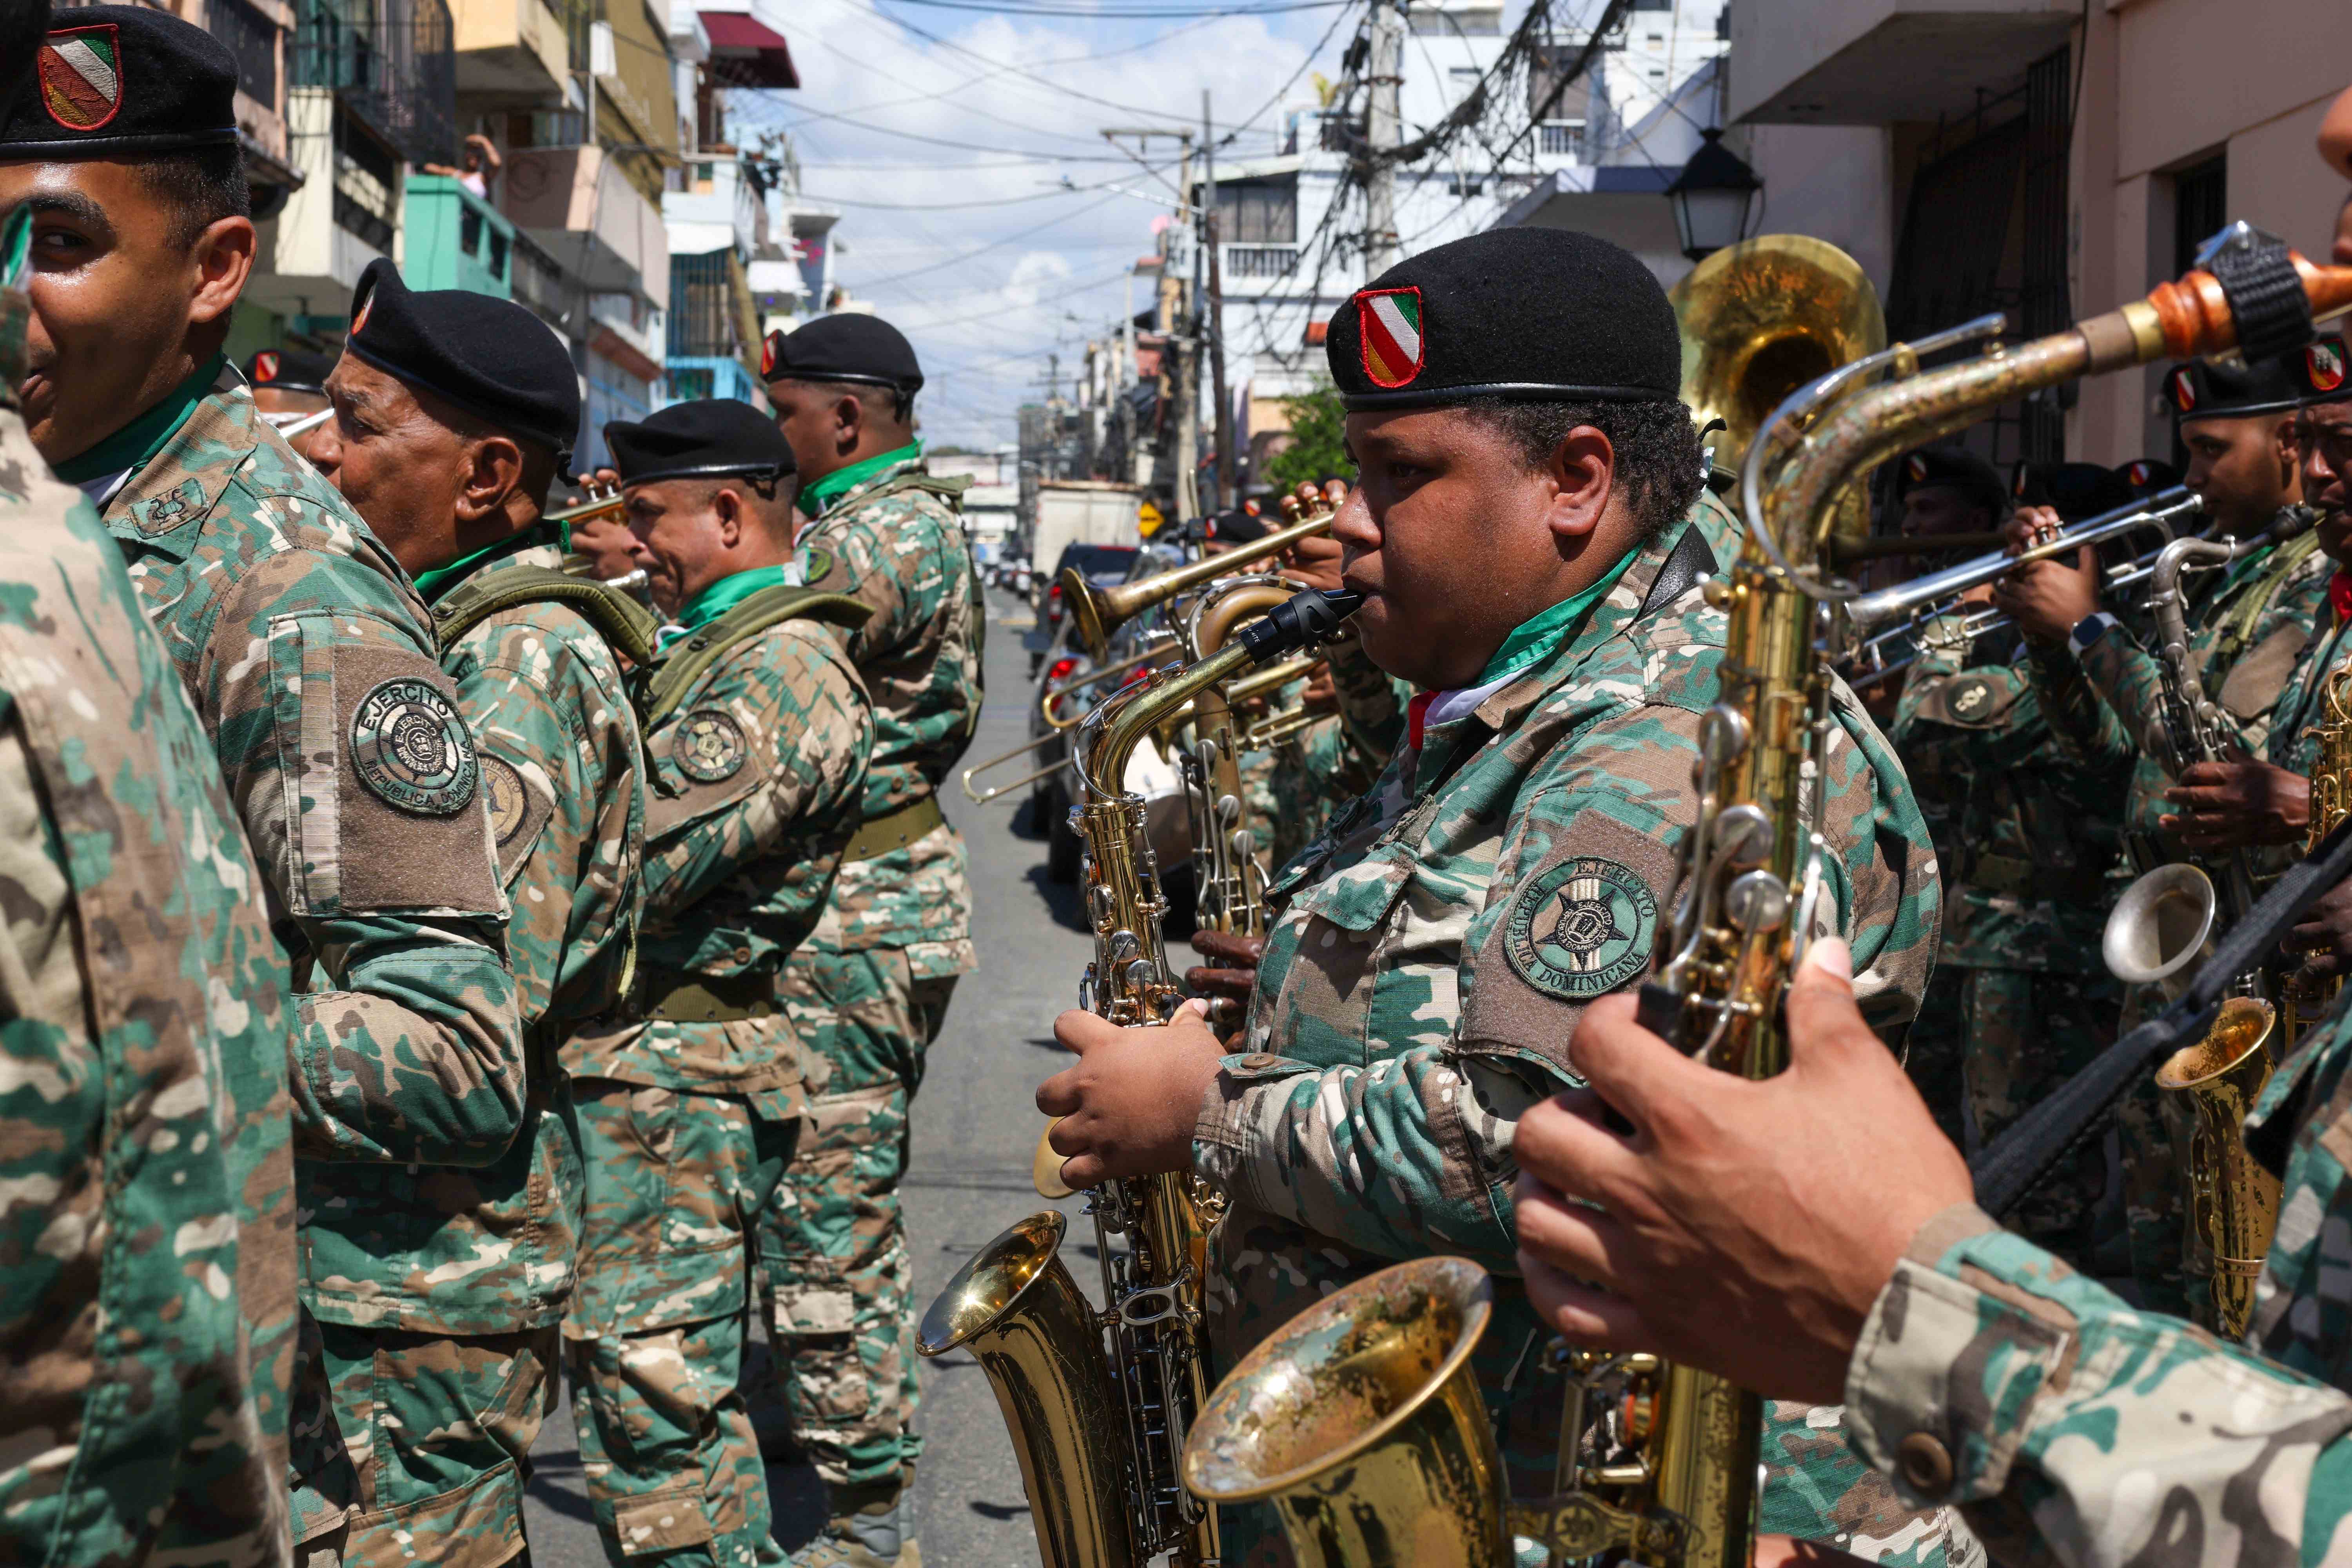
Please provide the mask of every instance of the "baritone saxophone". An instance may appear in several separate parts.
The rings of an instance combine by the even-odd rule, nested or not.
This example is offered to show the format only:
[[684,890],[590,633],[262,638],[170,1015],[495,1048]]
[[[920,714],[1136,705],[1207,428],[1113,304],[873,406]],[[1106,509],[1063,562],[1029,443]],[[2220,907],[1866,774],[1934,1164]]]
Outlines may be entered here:
[[[1178,1465],[1190,1424],[1207,1394],[1202,1308],[1206,1252],[1223,1201],[1189,1173],[1111,1181],[1089,1191],[1107,1307],[1097,1310],[1057,1255],[1066,1222],[1055,1211],[1034,1215],[1006,1230],[967,1262],[924,1315],[917,1348],[927,1358],[965,1347],[986,1371],[1013,1440],[1045,1568],[1135,1568],[1168,1553],[1181,1568],[1212,1568],[1221,1562],[1214,1512],[1178,1484]],[[1144,799],[1124,789],[1127,763],[1144,737],[1170,713],[1249,667],[1327,642],[1361,602],[1357,594],[1309,591],[1291,595],[1205,660],[1156,672],[1103,703],[1082,724],[1076,761],[1084,802],[1076,814],[1087,847],[1081,882],[1095,935],[1095,956],[1081,983],[1079,1006],[1122,1026],[1164,1026],[1185,999],[1167,963],[1159,924],[1165,906],[1146,831]]]

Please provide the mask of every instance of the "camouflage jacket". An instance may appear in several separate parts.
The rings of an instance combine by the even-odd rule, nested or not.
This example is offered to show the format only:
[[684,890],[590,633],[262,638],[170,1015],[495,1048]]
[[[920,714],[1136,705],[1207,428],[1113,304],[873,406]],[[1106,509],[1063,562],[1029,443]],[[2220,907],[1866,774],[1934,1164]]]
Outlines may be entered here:
[[506,1150],[523,1119],[524,1069],[513,983],[500,943],[505,913],[494,867],[475,746],[456,708],[412,584],[341,497],[258,417],[248,389],[230,371],[174,435],[116,490],[102,515],[211,740],[261,872],[274,929],[293,955],[299,994],[291,1079],[298,1152],[313,1159],[378,1163],[383,1200],[400,1203],[398,1166],[488,1164]]
[[[2274,709],[2324,601],[2332,563],[2316,551],[2315,537],[2307,532],[2287,545],[2262,548],[2219,576],[2190,580],[2190,654],[2203,685],[2249,756],[2264,756]],[[2133,771],[2123,820],[2126,832],[2144,839],[2143,858],[2152,862],[2169,858],[2157,842],[2159,817],[2172,810],[2161,796],[2174,780],[2165,763],[2161,665],[2152,648],[2114,626],[2081,656],[2081,668],[2120,720],[2141,755]]]
[[1947,889],[1940,963],[1972,968],[2015,968],[2091,974],[2105,973],[2100,946],[2106,910],[2105,874],[2117,861],[2122,841],[2109,813],[2126,787],[2137,753],[2132,740],[2068,658],[2053,674],[2029,646],[2006,663],[1970,663],[1972,649],[1953,617],[1929,626],[1889,732],[1930,819],[1945,817],[1936,839]]
[[[311,1310],[327,1321],[463,1334],[506,1332],[560,1321],[571,1293],[583,1189],[578,1155],[551,1103],[560,1043],[575,1028],[614,1009],[622,995],[637,914],[646,811],[638,731],[615,654],[579,610],[545,601],[497,611],[446,646],[441,660],[477,744],[503,884],[513,913],[506,936],[529,1049],[527,1099],[520,1133],[486,1170],[425,1167],[404,1172],[407,1204],[371,1206],[341,1224],[310,1226],[303,1235],[305,1281]],[[458,589],[492,589],[515,569],[559,565],[555,548],[531,545],[485,563],[436,596],[446,607]],[[305,1163],[306,1207],[343,1172]]]
[[288,969],[265,917],[260,885],[206,739],[124,573],[120,554],[79,492],[50,479],[9,398],[19,368],[0,355],[0,1559],[17,1563],[278,1563],[288,1560],[289,1393],[295,1358],[294,1200],[285,1079]]
[[[936,795],[948,773],[967,749],[983,702],[982,658],[985,617],[969,543],[948,480],[932,489],[919,458],[886,467],[827,502],[800,537],[802,567],[809,586],[856,597],[874,612],[862,627],[837,630],[870,695],[876,735],[861,809],[870,821]],[[969,924],[971,903],[964,845],[952,827],[941,825],[910,846],[845,864],[812,946],[820,950],[906,949],[916,979],[952,976],[975,967]]]
[[2338,616],[2331,595],[2323,592],[2315,614],[2313,634],[2301,654],[2278,702],[2268,739],[2266,760],[2275,765],[2309,777],[2319,763],[2317,726],[2328,721],[2324,691],[2326,676],[2352,654],[2352,625]]
[[[1397,752],[1371,793],[1351,803],[1271,889],[1280,909],[1257,977],[1244,1054],[1229,1057],[1195,1124],[1194,1168],[1231,1197],[1213,1302],[1220,1351],[1245,1343],[1256,1290],[1296,1295],[1433,1248],[1467,1256],[1499,1272],[1497,1318],[1478,1355],[1489,1399],[1498,1401],[1539,1340],[1539,1324],[1516,1283],[1509,1141],[1523,1108],[1570,1083],[1565,1049],[1586,1002],[1641,980],[1675,887],[1678,842],[1696,812],[1692,773],[1700,716],[1716,700],[1726,620],[1693,585],[1660,606],[1643,602],[1685,527],[1652,543],[1553,649],[1487,695],[1469,715],[1435,725]],[[1841,685],[1825,812],[1835,900],[1874,1023],[1892,1028],[1915,1013],[1932,965],[1939,900],[1930,842],[1891,748]]]
[[1848,1372],[1846,1419],[1858,1450],[1912,1500],[1958,1502],[1997,1561],[2189,1568],[2340,1563],[2352,1542],[2352,1016],[2340,1005],[2275,1073],[2246,1124],[2249,1147],[2284,1179],[2279,1217],[2245,1346],[2225,1343],[2186,1321],[2143,1311],[1964,1205],[1923,1226],[1867,1318]]
[[[562,1064],[571,1074],[696,1091],[742,1094],[779,1121],[798,1115],[815,1059],[800,1047],[774,1000],[773,979],[818,923],[845,846],[858,825],[876,726],[862,681],[829,627],[811,618],[783,619],[726,650],[646,731],[651,765],[644,852],[645,901],[637,959],[640,999],[684,984],[758,982],[757,1016],[709,1023],[650,1016],[575,1033],[562,1047]],[[670,659],[695,651],[691,638],[670,648]],[[724,616],[704,630],[721,634],[730,622]]]

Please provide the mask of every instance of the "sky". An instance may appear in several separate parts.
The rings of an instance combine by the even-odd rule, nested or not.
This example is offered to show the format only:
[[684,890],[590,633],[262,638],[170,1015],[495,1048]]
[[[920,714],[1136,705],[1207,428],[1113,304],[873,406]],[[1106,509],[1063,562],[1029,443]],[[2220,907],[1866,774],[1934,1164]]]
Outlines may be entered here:
[[[975,8],[982,0],[754,0],[758,15],[788,39],[803,87],[792,91],[731,94],[733,130],[743,145],[769,128],[791,136],[807,198],[837,207],[835,279],[909,335],[927,371],[919,408],[928,442],[988,447],[1014,439],[1017,405],[1044,397],[1050,353],[1060,350],[1065,381],[1090,339],[1108,335],[1123,312],[1129,268],[1154,248],[1152,221],[1172,211],[1171,190],[1100,136],[1105,126],[1199,129],[1204,88],[1215,120],[1223,157],[1262,156],[1275,150],[1283,103],[1311,97],[1310,68],[1334,79],[1361,5],[1252,0],[1252,14],[1202,15],[1214,0],[1003,0],[1008,5],[1085,15],[1004,15]],[[1152,142],[1146,155],[1172,180],[1177,142]],[[1112,6],[1180,14],[1142,17],[1106,14]],[[1137,283],[1135,309],[1148,303],[1148,289]]]

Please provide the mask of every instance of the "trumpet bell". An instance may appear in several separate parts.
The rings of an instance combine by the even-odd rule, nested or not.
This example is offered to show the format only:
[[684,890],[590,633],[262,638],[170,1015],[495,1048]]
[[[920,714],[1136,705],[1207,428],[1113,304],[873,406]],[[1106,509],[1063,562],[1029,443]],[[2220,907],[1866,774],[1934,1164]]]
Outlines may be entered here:
[[1248,1354],[1210,1397],[1186,1442],[1184,1484],[1202,1500],[1226,1505],[1263,1500],[1276,1506],[1300,1568],[1505,1568],[1513,1559],[1503,1514],[1500,1459],[1469,1360],[1491,1317],[1493,1291],[1486,1271],[1461,1258],[1430,1258],[1397,1265],[1339,1291],[1288,1322]]
[[2168,1000],[2181,994],[2215,945],[2218,900],[2210,877],[2195,864],[2178,863],[2155,868],[2132,883],[2109,916],[2103,931],[2103,958],[2111,974],[2127,984],[2155,984]]

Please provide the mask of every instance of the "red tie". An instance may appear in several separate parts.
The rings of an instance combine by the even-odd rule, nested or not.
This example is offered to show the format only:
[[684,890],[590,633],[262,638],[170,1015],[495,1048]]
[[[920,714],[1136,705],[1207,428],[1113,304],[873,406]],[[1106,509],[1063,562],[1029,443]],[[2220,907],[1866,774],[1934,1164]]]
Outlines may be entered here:
[[2329,596],[2336,625],[2343,626],[2352,622],[2352,572],[2339,568],[2329,580]]
[[1410,698],[1408,704],[1409,734],[1408,744],[1410,748],[1417,751],[1422,748],[1425,716],[1428,708],[1438,693],[1432,691],[1423,691]]

